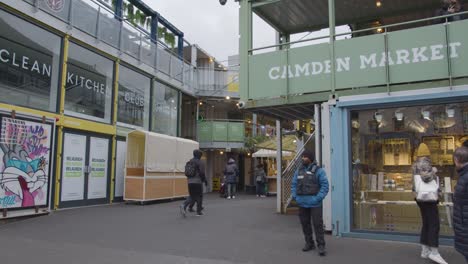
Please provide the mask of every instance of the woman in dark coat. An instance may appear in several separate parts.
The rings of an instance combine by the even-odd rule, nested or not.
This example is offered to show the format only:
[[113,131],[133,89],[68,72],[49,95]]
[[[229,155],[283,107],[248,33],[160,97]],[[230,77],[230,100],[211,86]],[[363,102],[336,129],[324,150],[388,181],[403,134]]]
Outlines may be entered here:
[[468,148],[462,147],[456,150],[454,154],[454,161],[459,177],[457,184],[454,191],[454,197],[453,201],[454,205],[453,219],[455,238],[455,247],[457,251],[464,255],[468,264]]
[[239,170],[233,158],[229,158],[228,162],[223,172],[225,180],[225,183],[227,183],[228,192],[228,196],[227,199],[234,199],[235,197],[236,191],[236,187],[238,180],[239,174]]

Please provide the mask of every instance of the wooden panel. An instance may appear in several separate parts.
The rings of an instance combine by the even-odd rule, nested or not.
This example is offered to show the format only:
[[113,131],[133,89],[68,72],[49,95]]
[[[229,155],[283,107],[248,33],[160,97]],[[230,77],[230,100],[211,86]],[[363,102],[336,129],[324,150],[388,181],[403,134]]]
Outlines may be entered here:
[[144,168],[127,168],[126,171],[126,176],[141,177],[145,176],[144,175]]
[[160,176],[168,177],[173,177],[174,175],[174,173],[172,172],[148,172],[147,170],[146,175],[147,176],[157,177]]
[[271,193],[276,193],[277,191],[277,180],[274,178],[268,178],[268,192]]
[[146,195],[145,200],[148,200],[162,198],[171,198],[173,197],[174,179],[147,179],[146,182]]
[[186,178],[184,179],[175,179],[175,189],[174,196],[188,196],[188,187],[187,180]]
[[143,199],[143,179],[132,179],[126,178],[125,181],[125,198],[128,199]]

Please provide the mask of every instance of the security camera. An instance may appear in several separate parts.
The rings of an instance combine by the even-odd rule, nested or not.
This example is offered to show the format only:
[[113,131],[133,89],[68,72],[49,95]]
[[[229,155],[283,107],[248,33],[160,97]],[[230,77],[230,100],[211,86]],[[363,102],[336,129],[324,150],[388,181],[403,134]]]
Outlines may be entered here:
[[221,5],[225,5],[227,1],[228,0],[219,0],[219,1]]
[[239,109],[241,109],[245,108],[246,104],[244,101],[239,101],[238,104],[237,103]]

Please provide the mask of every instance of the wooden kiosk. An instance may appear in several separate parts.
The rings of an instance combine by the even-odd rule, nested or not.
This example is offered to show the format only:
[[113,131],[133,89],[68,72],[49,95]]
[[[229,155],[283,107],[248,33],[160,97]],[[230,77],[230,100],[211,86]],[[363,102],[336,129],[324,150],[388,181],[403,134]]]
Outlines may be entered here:
[[125,169],[124,198],[125,201],[135,201],[142,202],[175,198],[188,196],[187,178],[184,173],[185,163],[193,157],[193,150],[199,149],[199,143],[194,141],[150,132],[137,130],[128,134],[127,141],[127,148]]
[[[277,192],[277,171],[276,166],[277,160],[276,162],[277,151],[275,150],[263,149],[259,149],[258,151],[252,154],[252,157],[259,158],[261,163],[265,164],[267,179],[267,190],[269,195],[276,194]],[[289,162],[290,159],[294,157],[293,152],[287,151],[282,151],[282,156],[284,159],[283,161]]]

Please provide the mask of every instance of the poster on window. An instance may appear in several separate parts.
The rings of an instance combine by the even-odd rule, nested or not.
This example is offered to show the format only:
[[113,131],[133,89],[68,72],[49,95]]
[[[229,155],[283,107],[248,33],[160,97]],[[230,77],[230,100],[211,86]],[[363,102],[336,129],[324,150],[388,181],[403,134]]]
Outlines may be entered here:
[[107,194],[108,165],[109,147],[109,139],[105,139],[101,138],[91,137],[90,142],[90,155],[89,160],[90,172],[88,182],[88,199],[93,199],[106,198]]
[[63,163],[62,170],[62,178],[61,201],[69,201],[84,200],[84,188],[85,170],[86,148],[87,137],[85,136],[68,133],[65,133],[64,138]]
[[25,208],[48,205],[50,174],[49,170],[52,144],[53,128],[51,124],[7,117],[1,117],[0,147],[0,208]]

